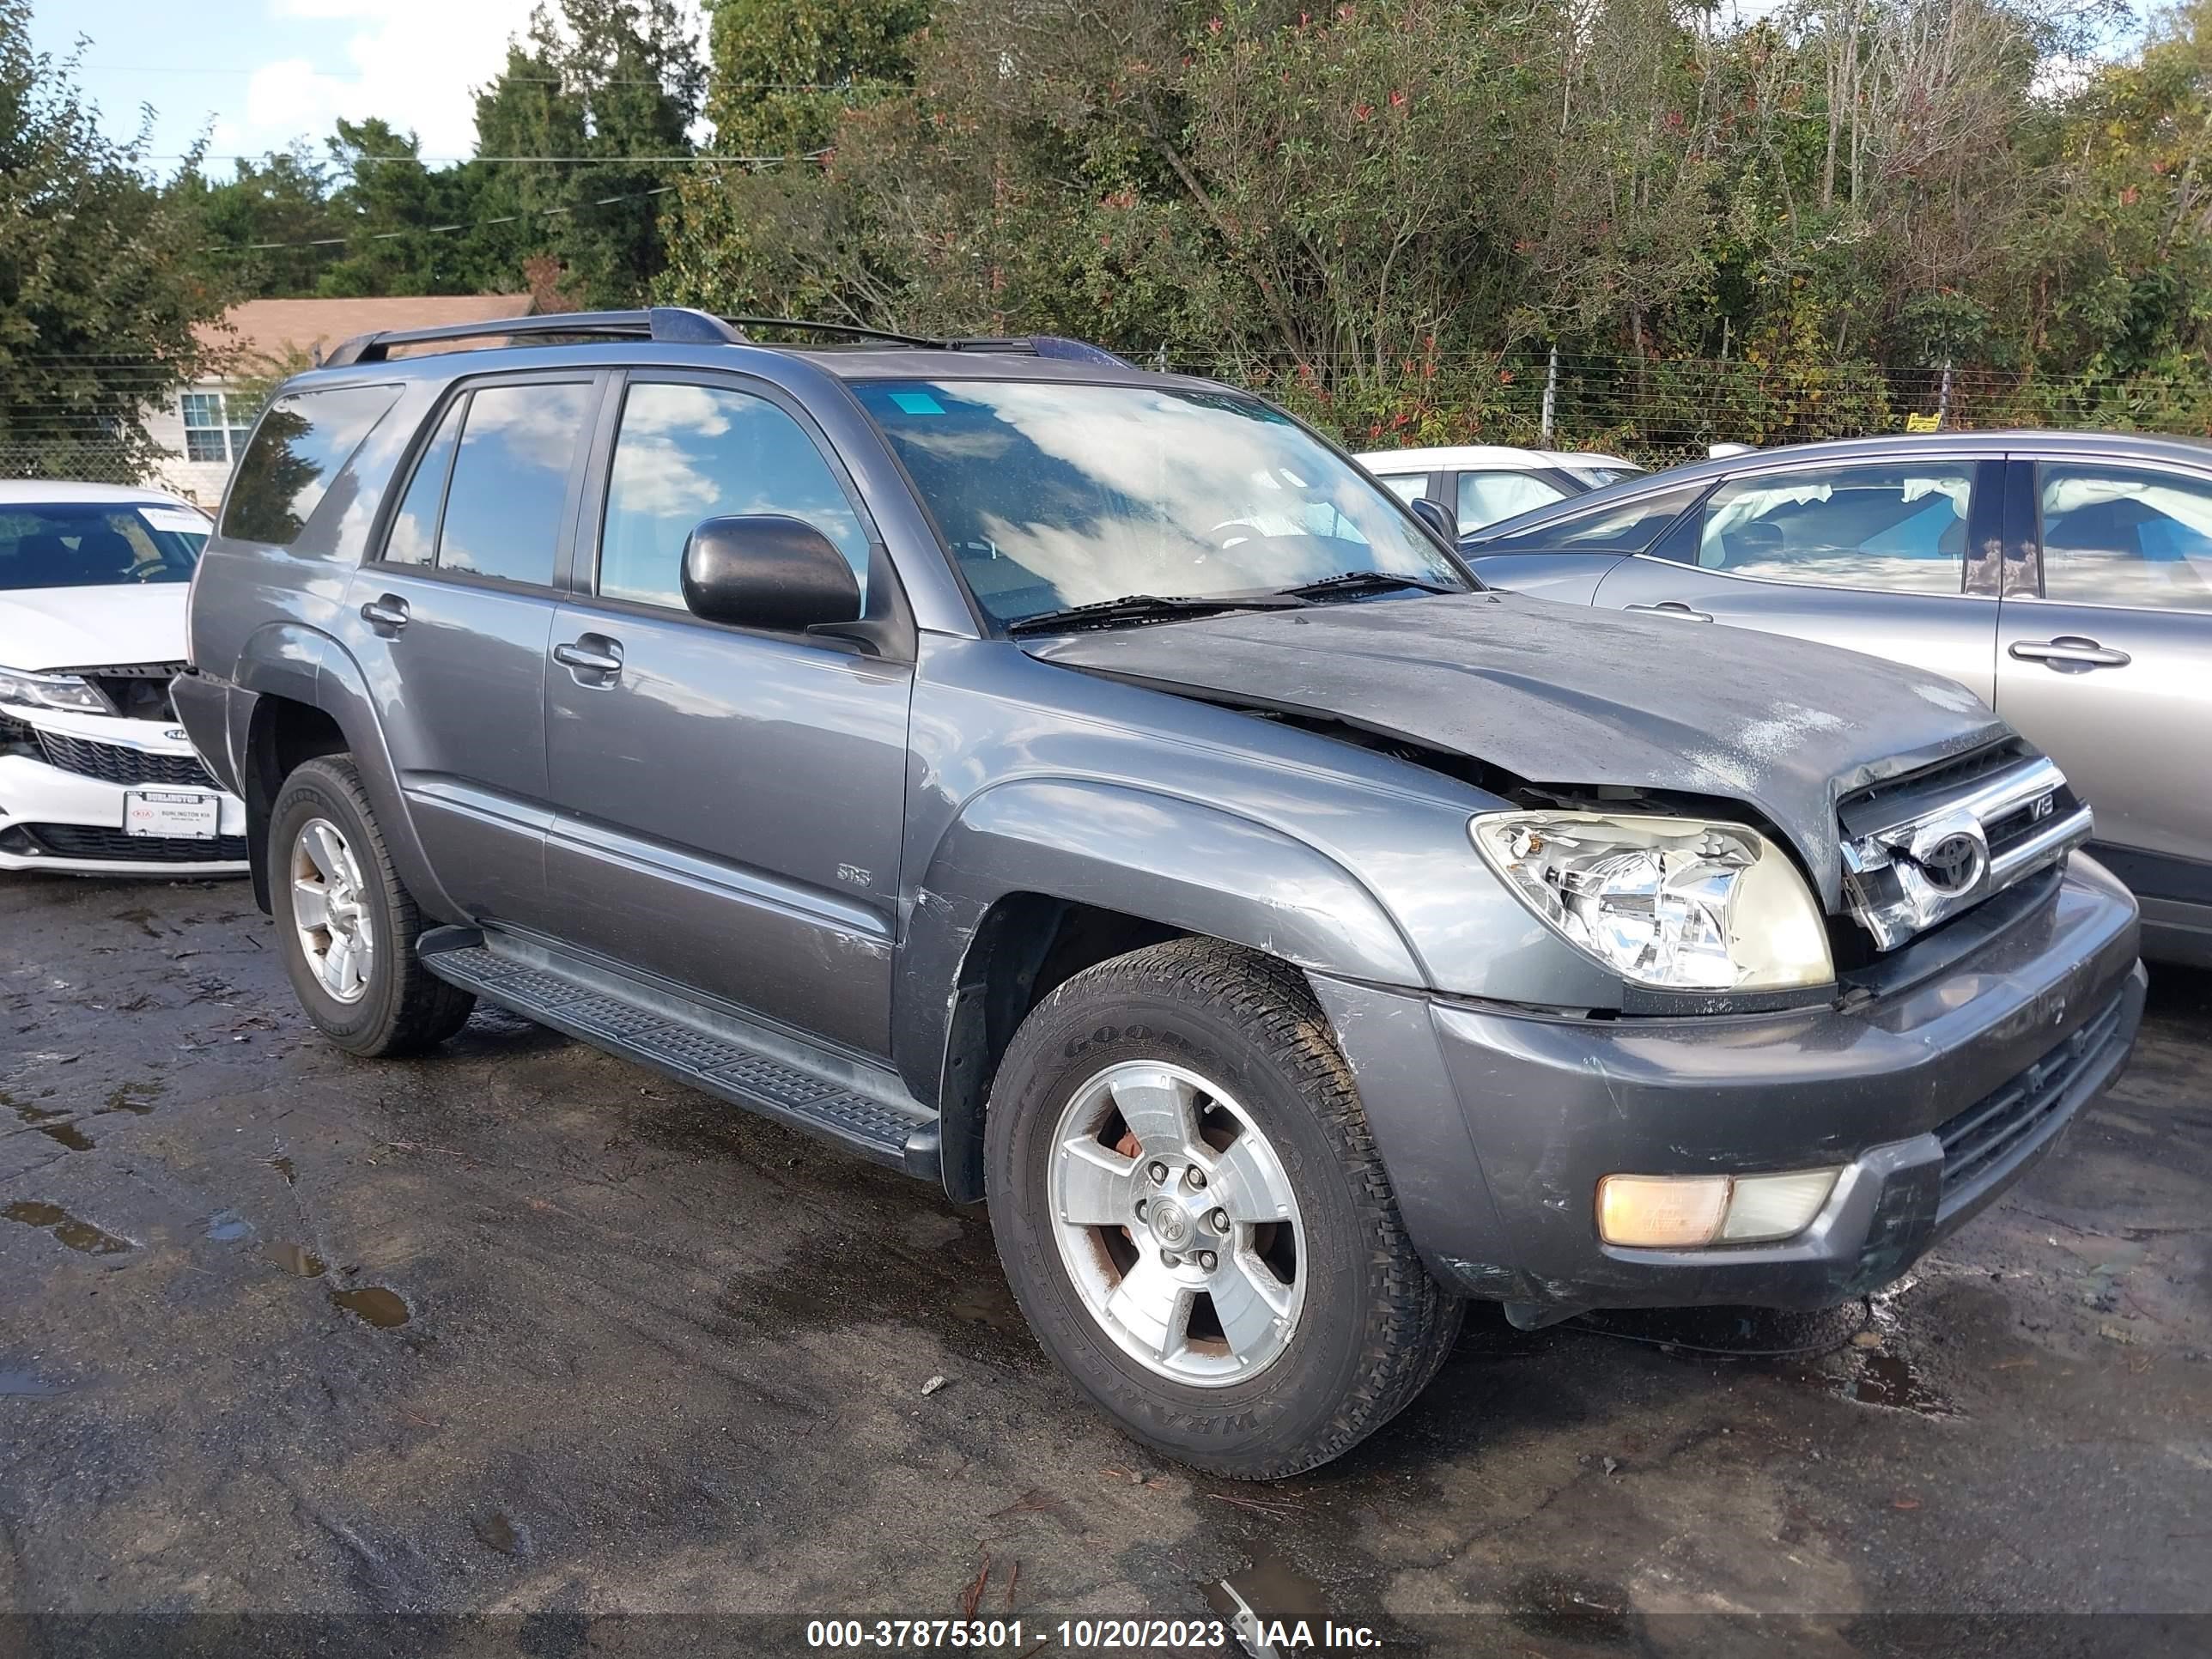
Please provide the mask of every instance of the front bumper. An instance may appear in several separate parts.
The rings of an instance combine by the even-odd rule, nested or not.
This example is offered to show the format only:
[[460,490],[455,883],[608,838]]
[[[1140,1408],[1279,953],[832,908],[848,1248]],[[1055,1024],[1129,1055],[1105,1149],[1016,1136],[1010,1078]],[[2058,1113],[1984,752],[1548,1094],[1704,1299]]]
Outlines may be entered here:
[[[209,780],[180,728],[102,715],[6,710],[11,741],[0,752],[0,869],[166,877],[230,876],[245,872],[246,815],[243,803]],[[126,793],[137,787],[219,795],[216,837],[137,837],[125,833]]]
[[[1346,1049],[1413,1238],[1439,1279],[1457,1290],[1555,1314],[1595,1307],[1696,1305],[1828,1306],[1887,1283],[2016,1181],[2126,1064],[2145,995],[2134,902],[2109,873],[2077,854],[2065,873],[1999,899],[1887,962],[1871,994],[1783,1013],[1698,1018],[1593,1020],[1534,1013],[1317,979],[1315,986]],[[1806,1231],[1782,1243],[1655,1251],[1605,1245],[1595,1234],[1595,1186],[1603,1175],[1779,1171],[1826,1165],[1844,1169],[1826,1206]]]

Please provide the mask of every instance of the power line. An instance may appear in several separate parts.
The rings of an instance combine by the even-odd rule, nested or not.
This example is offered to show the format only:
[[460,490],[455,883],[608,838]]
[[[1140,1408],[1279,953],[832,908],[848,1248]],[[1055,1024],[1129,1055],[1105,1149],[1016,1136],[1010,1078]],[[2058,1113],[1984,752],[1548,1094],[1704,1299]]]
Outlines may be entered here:
[[446,234],[571,213],[580,207],[606,205],[663,195],[678,188],[672,185],[526,213],[508,214],[480,220],[412,228],[378,233],[282,241],[205,246],[198,252],[229,252],[347,246],[357,241],[394,240],[412,236]]

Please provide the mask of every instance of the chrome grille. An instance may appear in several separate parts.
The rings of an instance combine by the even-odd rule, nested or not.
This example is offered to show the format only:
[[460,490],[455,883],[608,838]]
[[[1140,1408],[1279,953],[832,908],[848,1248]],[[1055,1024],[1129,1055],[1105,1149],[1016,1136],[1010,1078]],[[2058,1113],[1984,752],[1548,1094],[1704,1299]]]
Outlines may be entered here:
[[2052,762],[2014,744],[1994,751],[1995,767],[1972,757],[1851,796],[1840,806],[1845,891],[1852,915],[1881,950],[1889,950],[2066,857],[2092,835],[2093,817]]

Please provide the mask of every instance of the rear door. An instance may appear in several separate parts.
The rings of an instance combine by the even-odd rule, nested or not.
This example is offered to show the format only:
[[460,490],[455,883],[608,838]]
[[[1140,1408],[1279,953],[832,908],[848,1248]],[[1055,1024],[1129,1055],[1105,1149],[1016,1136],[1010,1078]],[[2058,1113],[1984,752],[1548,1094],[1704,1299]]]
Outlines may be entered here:
[[1647,554],[1620,562],[1600,584],[1595,602],[1606,606],[1757,629],[1850,648],[1917,666],[1956,680],[1986,702],[1993,700],[1998,581],[2002,545],[2002,462],[1916,453],[1911,459],[1768,470],[1734,476],[1720,484]]
[[547,781],[544,690],[547,649],[558,599],[556,582],[571,538],[585,439],[605,377],[574,372],[487,378],[465,383],[449,398],[419,453],[380,554],[354,573],[341,620],[345,646],[363,668],[412,821],[447,891],[475,918],[534,927],[544,921],[544,837],[552,816]]
[[544,691],[554,823],[547,848],[547,880],[561,937],[629,965],[872,1056],[888,1054],[893,937],[904,813],[911,664],[872,657],[845,640],[735,628],[696,618],[679,590],[683,546],[701,520],[726,514],[785,514],[816,526],[846,554],[863,584],[890,576],[850,483],[811,422],[776,388],[742,377],[635,371],[611,409],[574,582],[552,629]]
[[2146,918],[2162,921],[2159,903],[2203,908],[2199,923],[2212,923],[2212,472],[2073,459],[2014,461],[2016,513],[2025,557],[2010,564],[2000,615],[1997,710],[2054,757],[2095,811],[2098,850],[2146,901]]

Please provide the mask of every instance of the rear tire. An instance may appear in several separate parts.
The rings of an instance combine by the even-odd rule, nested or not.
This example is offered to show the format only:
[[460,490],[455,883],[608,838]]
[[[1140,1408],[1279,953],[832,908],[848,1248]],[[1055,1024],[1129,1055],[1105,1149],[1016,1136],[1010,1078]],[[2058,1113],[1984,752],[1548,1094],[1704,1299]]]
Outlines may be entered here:
[[348,1052],[366,1057],[397,1057],[432,1048],[462,1029],[474,1006],[474,996],[431,975],[415,952],[425,920],[397,874],[350,755],[337,754],[304,763],[287,778],[274,803],[268,831],[270,895],[289,975],[304,1011],[325,1037]]
[[1340,1456],[1407,1406],[1435,1373],[1457,1336],[1462,1308],[1426,1273],[1407,1237],[1347,1067],[1303,977],[1283,963],[1212,941],[1181,939],[1115,958],[1073,976],[1030,1012],[1012,1041],[991,1092],[986,1126],[987,1188],[997,1248],[1018,1301],[1044,1346],[1098,1407],[1135,1437],[1172,1458],[1219,1475],[1255,1480],[1289,1477]]

